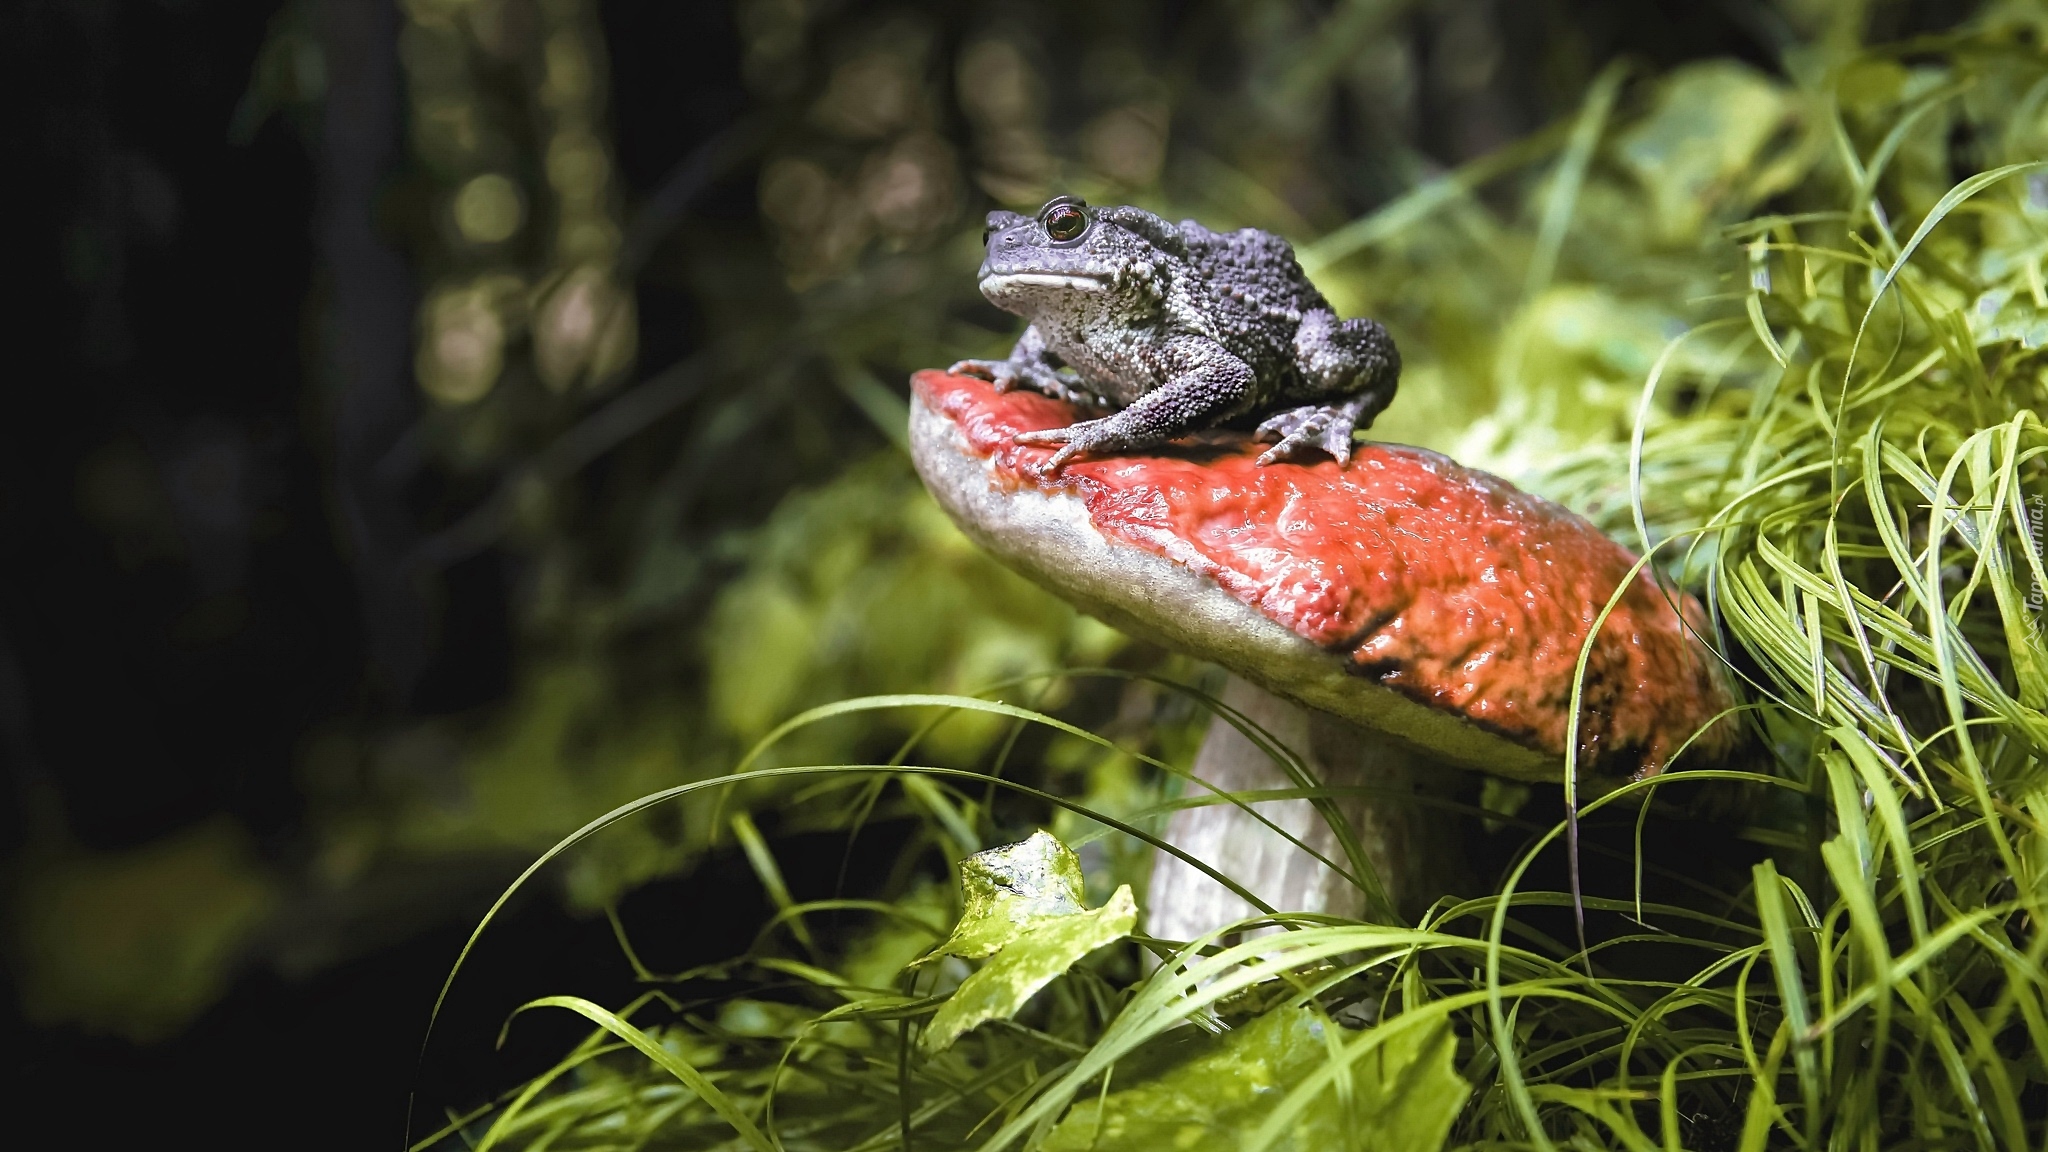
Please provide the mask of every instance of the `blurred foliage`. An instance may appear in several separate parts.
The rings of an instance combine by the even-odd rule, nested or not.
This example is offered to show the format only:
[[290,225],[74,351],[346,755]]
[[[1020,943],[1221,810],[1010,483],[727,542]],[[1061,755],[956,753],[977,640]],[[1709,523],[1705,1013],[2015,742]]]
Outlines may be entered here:
[[[1011,574],[967,544],[929,501],[901,456],[887,453],[855,466],[836,484],[793,494],[743,543],[742,566],[706,614],[703,674],[693,692],[702,709],[621,681],[621,671],[591,653],[543,662],[520,682],[509,705],[479,716],[413,727],[368,749],[335,741],[313,753],[307,767],[314,786],[334,788],[337,804],[361,801],[354,764],[368,757],[371,789],[391,806],[382,819],[357,819],[328,842],[334,882],[386,852],[539,851],[580,823],[655,788],[723,772],[741,750],[793,713],[860,691],[971,690],[1072,664],[1098,664],[1124,645],[1121,637]],[[584,908],[603,907],[626,886],[687,863],[690,852],[718,836],[707,811],[690,810],[681,825],[652,819],[613,834],[596,853],[578,858],[567,877],[571,896]],[[813,730],[777,749],[778,762],[819,764],[908,735],[921,721],[896,716],[845,728]],[[1003,734],[1002,723],[951,721],[934,734],[935,751],[949,762],[971,763]]]
[[262,870],[249,836],[231,820],[222,816],[138,849],[118,854],[55,853],[19,878],[19,898],[14,910],[26,955],[19,956],[20,994],[27,1016],[38,1023],[70,1022],[140,1040],[158,1039],[177,1030],[222,992],[234,968],[279,902],[278,884]]
[[[571,0],[513,3],[484,0],[408,0],[400,47],[410,94],[412,151],[432,198],[436,243],[421,264],[431,280],[419,315],[418,383],[429,396],[445,405],[466,406],[483,401],[509,372],[511,399],[494,423],[513,421],[573,387],[611,384],[629,364],[636,341],[633,299],[615,276],[623,238],[617,214],[620,197],[605,132],[605,55],[593,2]],[[519,386],[537,380],[541,397]]]
[[[1121,635],[1071,609],[989,559],[957,532],[929,499],[901,456],[892,452],[858,463],[828,487],[795,495],[778,509],[751,544],[747,571],[715,603],[705,635],[709,707],[724,730],[749,743],[801,709],[864,692],[967,691],[1068,666],[1104,663],[1126,644]],[[969,762],[993,740],[998,728],[954,721],[936,734],[941,755]],[[802,757],[828,749],[789,750],[785,755]]]

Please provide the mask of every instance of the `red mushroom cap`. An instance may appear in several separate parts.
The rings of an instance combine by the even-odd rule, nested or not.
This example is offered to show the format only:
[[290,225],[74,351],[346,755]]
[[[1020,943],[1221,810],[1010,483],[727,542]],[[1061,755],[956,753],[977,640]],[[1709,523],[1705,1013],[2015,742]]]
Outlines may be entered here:
[[[1557,781],[1569,731],[1573,672],[1587,631],[1636,559],[1571,511],[1425,449],[1364,443],[1348,464],[1255,464],[1260,447],[1239,433],[1218,433],[1155,455],[1083,458],[1049,479],[1038,472],[1052,450],[1016,444],[1018,433],[1064,426],[1079,418],[1072,406],[1029,391],[997,392],[986,380],[927,371],[914,376],[913,453],[926,484],[964,530],[1012,566],[1121,628],[1228,667],[1272,691],[1387,733],[1466,766],[1518,778]],[[1682,743],[1730,705],[1730,697],[1698,635],[1704,618],[1696,600],[1637,576],[1605,622],[1589,657],[1579,729],[1581,772],[1616,777],[1658,772]],[[1719,761],[1736,742],[1736,727],[1724,720],[1695,744],[1696,761]]]

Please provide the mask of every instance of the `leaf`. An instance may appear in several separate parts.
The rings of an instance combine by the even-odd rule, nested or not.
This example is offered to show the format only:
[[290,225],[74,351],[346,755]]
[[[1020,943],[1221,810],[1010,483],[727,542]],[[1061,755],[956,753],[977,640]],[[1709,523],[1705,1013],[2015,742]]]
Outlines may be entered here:
[[[1152,1046],[1151,1056],[1166,1065],[1136,1085],[1076,1104],[1040,1147],[1045,1152],[1114,1152],[1159,1149],[1225,1152],[1243,1147],[1291,1089],[1331,1057],[1326,1018],[1311,1010],[1289,1007],[1272,1011],[1218,1038],[1187,1028]],[[1442,1148],[1471,1088],[1454,1070],[1455,1037],[1447,1023],[1393,1032],[1352,1067],[1348,1107],[1334,1090],[1322,1094],[1298,1114],[1272,1149],[1294,1152],[1341,1148],[1429,1150]],[[1125,1064],[1144,1062],[1148,1053],[1141,1051]]]
[[2048,345],[2048,310],[2037,306],[2030,297],[2009,286],[2002,286],[1983,291],[1966,313],[1975,345],[1980,347],[2009,340],[2027,351]]
[[1684,244],[1696,239],[1707,223],[1738,191],[1741,175],[1749,169],[1782,122],[1789,105],[1781,88],[1757,71],[1734,61],[1719,60],[1695,64],[1675,71],[1661,87],[1655,110],[1618,139],[1618,158],[1648,192],[1648,204],[1664,243]]
[[1123,885],[1102,908],[1051,920],[1013,940],[964,982],[936,1014],[921,1038],[926,1050],[936,1053],[950,1046],[960,1035],[992,1019],[1007,1019],[1016,1013],[1032,996],[1090,952],[1127,936],[1135,926],[1137,908],[1129,885]]
[[1034,994],[1090,952],[1129,935],[1136,923],[1136,904],[1129,885],[1120,887],[1103,907],[1089,912],[1082,901],[1083,878],[1077,857],[1062,842],[1041,830],[1025,841],[975,854],[961,863],[964,912],[952,936],[918,963],[949,955],[972,959],[993,956],[986,965],[966,979],[935,1015],[920,1039],[927,1052],[946,1050],[960,1035],[987,1021],[1012,1017]]
[[961,862],[962,915],[950,937],[919,961],[920,965],[948,955],[969,959],[987,958],[1029,930],[1054,917],[1071,916],[1085,911],[1083,877],[1077,856],[1051,833],[1040,830],[1024,841],[976,853]]

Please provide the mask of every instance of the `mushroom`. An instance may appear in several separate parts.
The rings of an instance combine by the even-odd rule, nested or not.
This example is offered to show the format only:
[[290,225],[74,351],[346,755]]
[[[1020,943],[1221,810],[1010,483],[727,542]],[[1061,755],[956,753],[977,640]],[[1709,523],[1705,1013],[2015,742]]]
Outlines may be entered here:
[[[933,496],[970,538],[1014,569],[1123,631],[1221,665],[1233,674],[1223,699],[1295,750],[1331,789],[1398,913],[1408,917],[1467,883],[1455,820],[1431,803],[1459,792],[1471,770],[1521,782],[1561,782],[1575,668],[1588,630],[1636,562],[1630,553],[1570,511],[1423,448],[1363,443],[1348,462],[1256,464],[1259,448],[1246,433],[1210,433],[1151,455],[1075,459],[1049,476],[1050,449],[1017,443],[1019,434],[1070,424],[1077,412],[1063,401],[938,371],[914,376],[910,435],[914,463]],[[1638,575],[1616,603],[1589,652],[1578,727],[1580,787],[1593,791],[1660,770],[1688,736],[1702,762],[1728,756],[1738,733],[1721,715],[1730,698],[1702,641],[1700,605]],[[1179,811],[1165,839],[1228,873],[1277,909],[1361,916],[1369,911],[1358,887],[1236,806],[1217,804]],[[1232,893],[1163,852],[1148,892],[1150,932],[1185,939],[1253,911]],[[1296,786],[1258,746],[1218,718],[1192,770],[1212,787],[1238,791]],[[1342,863],[1335,833],[1305,799],[1258,803],[1258,811],[1324,857]]]

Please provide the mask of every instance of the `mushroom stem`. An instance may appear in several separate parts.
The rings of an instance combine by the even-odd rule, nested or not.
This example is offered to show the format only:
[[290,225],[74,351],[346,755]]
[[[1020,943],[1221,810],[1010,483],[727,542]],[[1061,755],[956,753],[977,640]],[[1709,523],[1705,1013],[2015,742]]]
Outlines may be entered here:
[[[1322,711],[1305,709],[1232,675],[1221,699],[1305,760],[1312,774],[1340,793],[1331,798],[1356,835],[1397,913],[1411,923],[1443,895],[1470,892],[1473,878],[1462,842],[1462,820],[1429,800],[1451,800],[1469,780],[1465,772],[1438,764],[1385,738]],[[1170,820],[1164,840],[1236,880],[1276,909],[1367,918],[1365,891],[1234,804],[1214,803],[1180,810]],[[1154,865],[1147,902],[1148,932],[1163,939],[1187,940],[1224,924],[1257,915],[1256,908],[1171,853],[1160,852]],[[1220,791],[1244,792],[1295,788],[1283,768],[1220,715],[1212,721],[1191,772]],[[1347,861],[1336,832],[1308,799],[1286,799],[1256,802],[1257,812],[1315,852],[1343,867]],[[1192,784],[1184,795],[1207,792]]]

